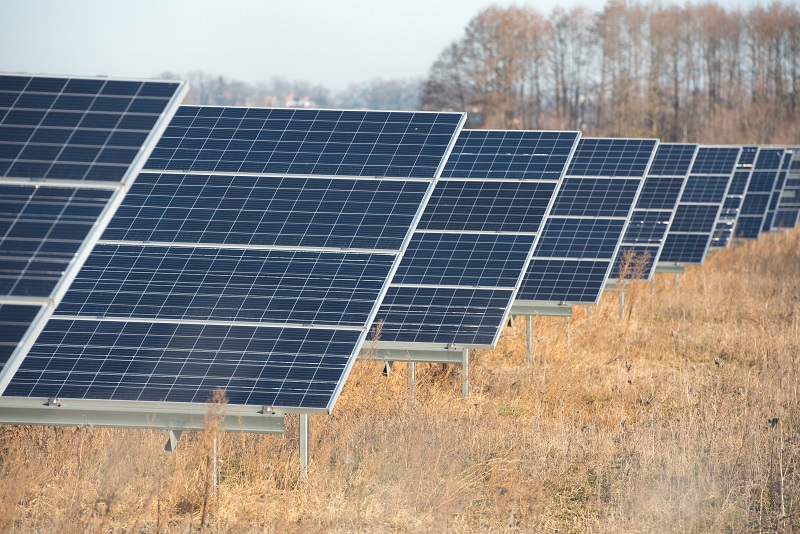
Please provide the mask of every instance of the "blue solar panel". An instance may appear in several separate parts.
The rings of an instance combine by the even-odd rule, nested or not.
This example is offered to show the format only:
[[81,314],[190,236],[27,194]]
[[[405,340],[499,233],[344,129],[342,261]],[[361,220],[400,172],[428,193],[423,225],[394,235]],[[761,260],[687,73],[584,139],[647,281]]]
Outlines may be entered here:
[[748,187],[754,164],[759,150],[758,146],[744,146],[737,162],[736,169],[727,194],[711,243],[711,248],[726,248],[732,241],[736,225],[740,215],[745,193]]
[[648,176],[645,180],[642,191],[637,202],[636,210],[673,211],[677,203],[686,181],[686,176],[680,177],[654,177]]
[[57,315],[91,316],[96,317],[244,321],[359,326],[366,323],[394,262],[394,256],[387,254],[333,253],[291,250],[259,250],[121,245],[108,245],[102,243],[97,245],[58,308]]
[[[330,410],[371,323],[394,270],[464,118],[463,114],[356,112],[230,108],[182,108],[147,165],[162,172],[144,173],[131,189],[56,312],[10,382],[4,395],[110,400],[205,402],[214,388],[223,388],[230,404]],[[166,146],[175,142],[176,155],[200,138],[204,143],[191,173],[158,168]],[[241,140],[269,139],[277,144],[267,156],[263,150],[254,160],[238,161]],[[288,160],[287,171],[268,177],[258,173],[277,171],[281,160]],[[363,153],[381,154],[379,158],[353,163]],[[253,172],[242,161],[262,161],[261,169]],[[321,160],[340,157],[341,161],[332,167]],[[236,153],[216,152],[223,143]],[[327,135],[328,145],[309,140]],[[317,150],[314,168],[306,167]],[[361,177],[381,172],[378,179]],[[212,170],[239,174],[208,174]]]
[[492,346],[497,340],[510,304],[572,152],[579,136],[578,132],[504,131],[464,131],[460,135],[439,182],[426,209],[410,246],[392,283],[392,289],[378,313],[381,329],[380,341],[406,344],[427,343]]
[[688,178],[684,191],[681,197],[681,203],[689,203],[693,202],[702,203],[720,203],[724,202],[729,183],[731,179],[730,175],[722,176],[699,176],[693,175]]
[[780,198],[783,192],[787,172],[785,170],[781,170],[777,175],[765,218],[760,232],[768,232],[772,229]]
[[734,169],[739,159],[740,151],[740,147],[701,147],[699,149],[690,174],[706,174],[729,175]]
[[174,82],[155,82],[98,78],[80,78],[0,74],[0,310],[0,369],[13,355],[16,362],[25,355],[18,345],[22,339],[34,339],[54,306],[59,303],[64,290],[96,239],[113,199],[124,193],[121,181],[133,179],[158,129],[169,117],[182,93],[183,84]]
[[588,178],[577,178],[567,175],[562,186],[562,193],[557,196],[551,214],[552,216],[595,217],[626,217],[642,183],[641,179],[634,178],[626,179]]
[[758,237],[764,224],[772,195],[782,165],[784,149],[760,148],[757,155],[749,184],[743,199],[740,214],[735,227],[734,236],[740,238],[753,239]]
[[449,178],[480,179],[559,180],[573,151],[576,138],[576,132],[536,131],[465,130],[459,137],[447,161],[442,177]]
[[774,227],[779,228],[795,228],[800,217],[800,163],[798,155],[799,147],[794,147],[787,150],[784,162],[784,167],[786,170],[786,176],[782,193],[781,193],[774,221]]
[[41,311],[41,306],[29,305],[5,304],[0,304],[0,368],[3,367],[22,339],[36,316]]
[[611,279],[619,279],[623,276],[628,279],[636,278],[646,280],[650,279],[661,254],[667,233],[672,223],[678,201],[686,186],[688,173],[698,150],[698,144],[659,144],[653,164],[650,172],[646,178],[626,232],[612,267]]
[[[670,232],[693,232],[697,233],[710,232],[714,226],[719,210],[719,205],[687,205],[683,204],[678,206],[675,217],[672,223]],[[672,260],[676,262],[681,260]]]
[[520,299],[550,302],[582,302],[589,303],[594,302],[605,286],[611,261],[571,260],[543,260],[535,259],[530,262],[526,275],[524,290],[519,293]]
[[198,403],[208,402],[212,391],[219,388],[224,390],[229,403],[262,406],[324,406],[341,378],[360,333],[352,330],[308,329],[203,324],[76,320],[69,320],[53,317],[3,394],[9,396]]
[[717,231],[718,219],[726,200],[733,175],[741,156],[741,147],[723,147],[701,146],[698,150],[697,156],[676,210],[659,261],[679,264],[702,263],[714,236],[720,237],[722,233]]
[[[644,176],[655,156],[658,141],[652,140],[581,139],[576,150],[576,159],[580,154],[582,161],[576,165],[575,158],[559,191],[517,297],[517,301],[530,301],[550,303],[592,304],[598,300],[606,282],[642,186]],[[672,166],[680,166],[680,154],[676,151],[672,156],[663,158],[661,164],[661,172]],[[597,177],[580,177],[575,175],[598,173]],[[652,197],[647,202],[656,203]]]
[[664,143],[659,145],[651,167],[648,176],[686,176],[694,160],[697,149],[697,144],[684,144]]
[[613,256],[626,223],[624,219],[609,220],[605,219],[575,219],[549,218],[546,223],[536,250],[537,257],[552,257],[600,259]]
[[524,181],[467,181],[442,179],[438,182],[418,226],[418,230],[463,231],[517,232],[539,227],[549,206],[558,182]]
[[[536,236],[528,234],[506,234],[496,235],[460,233],[417,232],[414,236],[393,279],[393,284],[422,285],[435,285],[505,287],[514,287],[522,270],[526,264]],[[450,254],[441,254],[447,250]]]
[[708,236],[699,234],[674,234],[670,233],[667,237],[661,256],[661,262],[691,263],[695,261],[699,263],[705,255],[708,247],[709,241]]
[[730,185],[728,198],[734,195],[743,195],[746,190],[747,186],[749,182],[751,171],[749,170],[742,171],[736,171]]
[[784,149],[768,148],[760,148],[755,165],[756,169],[773,169],[777,170],[781,169]]
[[414,177],[433,178],[440,172],[442,157],[451,145],[453,131],[459,126],[462,115],[455,113],[397,112],[215,107],[208,106],[181,106],[144,167],[148,170],[266,174],[302,174],[336,176]]
[[55,180],[90,180],[118,182],[124,179],[146,140],[180,87],[180,83],[119,80],[0,75],[0,177]]
[[629,225],[625,234],[620,252],[623,252],[629,242],[633,245],[638,244],[646,245],[644,244],[658,245],[663,242],[668,227],[672,218],[672,212],[664,210],[650,211],[636,210],[632,215]]
[[497,336],[498,324],[502,324],[510,301],[513,295],[513,289],[473,289],[467,288],[402,286],[390,288],[383,302],[379,316],[381,321],[380,341],[388,342],[452,344],[454,337],[461,345],[482,345],[490,342]]
[[0,295],[48,297],[77,253],[87,235],[104,209],[113,192],[109,190],[15,185],[0,185]]
[[166,174],[142,173],[105,232],[103,239],[112,240],[200,243],[235,245],[294,246],[349,248],[382,248],[399,249],[427,191],[428,183],[403,180],[340,180],[336,178],[281,176],[244,176],[193,174]]
[[582,138],[571,161],[567,172],[567,176],[587,176],[644,177],[650,165],[654,151],[658,142],[652,139],[596,139]]
[[737,168],[752,168],[755,163],[759,150],[759,146],[743,146],[741,154],[737,162]]

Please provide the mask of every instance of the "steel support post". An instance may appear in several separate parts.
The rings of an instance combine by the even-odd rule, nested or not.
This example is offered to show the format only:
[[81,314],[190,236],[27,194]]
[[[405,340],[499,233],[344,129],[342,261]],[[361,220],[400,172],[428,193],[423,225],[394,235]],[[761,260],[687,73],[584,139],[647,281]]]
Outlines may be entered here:
[[462,374],[462,397],[468,397],[470,393],[471,388],[469,380],[469,348],[463,349]]
[[534,363],[533,335],[533,322],[534,316],[528,315],[526,318],[526,347],[527,351],[526,358],[528,364],[531,365]]
[[568,348],[570,346],[571,338],[571,317],[567,317],[567,326],[566,330],[567,344]]
[[625,292],[621,290],[620,289],[619,296],[619,308],[620,320],[624,322],[625,310]]
[[309,464],[310,455],[309,454],[309,414],[300,413],[299,416],[299,446],[301,466],[303,472],[307,472]]
[[679,287],[680,275],[679,273],[675,273],[675,282],[674,280],[675,286],[675,291],[676,295],[679,294]]
[[412,361],[408,361],[408,400],[409,406],[414,406],[415,402],[416,384],[416,362]]
[[589,305],[588,307],[587,305],[587,314],[588,322],[590,325],[593,324],[593,318],[592,314],[593,310],[593,306]]
[[213,486],[218,489],[220,481],[219,462],[219,437],[216,433],[213,438],[212,462],[213,474]]

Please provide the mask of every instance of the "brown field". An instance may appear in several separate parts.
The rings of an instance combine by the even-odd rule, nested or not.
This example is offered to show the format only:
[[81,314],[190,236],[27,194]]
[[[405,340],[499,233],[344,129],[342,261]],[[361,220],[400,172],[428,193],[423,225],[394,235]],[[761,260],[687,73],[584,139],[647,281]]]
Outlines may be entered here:
[[472,395],[463,400],[458,366],[419,365],[416,404],[409,408],[404,364],[384,379],[379,362],[358,362],[332,417],[311,417],[312,464],[307,475],[300,475],[296,416],[288,416],[285,436],[227,434],[220,437],[220,485],[213,487],[209,460],[214,424],[204,433],[184,434],[175,453],[162,452],[165,438],[160,432],[86,428],[0,427],[0,531],[5,532],[621,532],[790,532],[800,530],[800,232],[758,239],[739,248],[716,253],[702,266],[687,269],[676,293],[673,275],[657,275],[655,286],[634,283],[627,295],[627,319],[619,319],[617,294],[607,293],[591,314],[577,308],[573,319],[539,318],[534,322],[536,362],[525,364],[524,320],[506,329],[497,350],[474,353],[471,367]]

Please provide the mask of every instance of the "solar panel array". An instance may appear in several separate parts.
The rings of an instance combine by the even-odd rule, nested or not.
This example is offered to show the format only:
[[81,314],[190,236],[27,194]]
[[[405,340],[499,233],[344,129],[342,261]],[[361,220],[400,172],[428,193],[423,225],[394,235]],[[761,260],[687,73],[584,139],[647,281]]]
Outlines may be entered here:
[[33,323],[46,317],[60,299],[61,291],[83,262],[82,252],[92,247],[94,234],[99,233],[114,200],[124,193],[121,183],[133,179],[161,125],[167,121],[183,88],[182,83],[94,78],[12,75],[0,75],[0,368],[4,367],[27,335],[35,335]]
[[726,247],[734,236],[753,237],[774,227],[794,227],[800,217],[800,162],[793,160],[795,148],[711,147],[636,139],[579,139],[579,132],[531,131],[461,131],[464,113],[396,112],[184,106],[172,117],[186,87],[178,82],[0,74],[0,391],[5,401],[55,399],[204,404],[215,389],[223,389],[231,405],[305,412],[331,411],[360,347],[375,322],[379,347],[494,347],[512,306],[528,309],[596,303],[610,275],[633,277],[620,269],[623,259],[646,258],[636,277],[648,279],[656,264],[701,263],[709,245]]
[[659,144],[653,163],[647,176],[618,253],[614,261],[610,278],[615,280],[620,278],[649,280],[653,274],[675,214],[677,203],[684,189],[689,171],[694,161],[698,148],[697,144]]
[[231,405],[272,406],[281,409],[329,410],[334,403],[399,259],[465,117],[459,113],[328,111],[183,106],[178,110],[140,175],[59,306],[5,390],[6,396],[193,403],[206,402],[215,388],[222,388]]
[[658,140],[612,139],[591,139],[581,138],[535,250],[516,300],[515,308],[541,303],[592,304],[597,302],[608,278],[622,238],[658,145]]
[[466,130],[461,132],[440,179],[377,316],[381,326],[380,340],[384,346],[388,343],[406,345],[424,343],[492,346],[496,343],[511,303],[579,136],[579,132]]
[[773,227],[781,196],[783,192],[788,171],[791,165],[792,155],[789,149],[785,149],[781,165],[781,169],[777,174],[770,201],[761,231],[764,232],[769,232]]
[[759,147],[755,146],[743,146],[725,201],[723,205],[711,243],[711,248],[727,248],[732,241],[735,227],[741,212],[741,208],[745,193],[748,187]]
[[717,224],[718,217],[727,194],[735,168],[741,152],[740,147],[723,147],[701,146],[698,151],[682,194],[660,258],[660,262],[674,264],[698,264],[703,262]]
[[800,218],[800,156],[798,156],[799,147],[788,148],[786,158],[790,159],[782,194],[781,194],[773,225],[776,228],[795,228]]
[[740,214],[735,229],[734,236],[738,238],[755,239],[760,235],[769,206],[775,184],[782,167],[784,149],[762,147],[758,151],[750,181],[743,200]]

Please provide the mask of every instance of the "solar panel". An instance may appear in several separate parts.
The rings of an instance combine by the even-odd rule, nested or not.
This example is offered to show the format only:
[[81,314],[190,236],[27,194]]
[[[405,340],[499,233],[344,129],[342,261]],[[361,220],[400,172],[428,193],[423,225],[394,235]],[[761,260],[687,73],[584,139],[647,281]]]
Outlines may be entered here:
[[[800,159],[797,155],[800,148],[795,147],[787,149],[786,159],[784,160],[786,171],[786,177],[783,190],[781,194],[774,221],[774,228],[795,228],[800,217]],[[788,167],[786,167],[787,159],[788,161]]]
[[698,150],[698,144],[659,144],[653,163],[643,185],[642,190],[612,267],[611,279],[617,280],[623,276],[627,279],[636,278],[648,281],[652,276],[674,217],[677,204],[686,184],[688,174]]
[[764,232],[769,232],[774,226],[776,215],[782,194],[785,187],[786,178],[791,165],[792,154],[789,149],[785,149],[780,171],[777,175],[767,211],[761,231]]
[[441,156],[448,148],[451,141],[454,115],[430,113],[222,107],[182,106],[168,127],[146,166],[147,170],[265,174],[302,174],[335,176],[416,177],[429,178],[435,175],[441,165]]
[[734,236],[738,238],[753,239],[759,236],[765,220],[778,175],[781,171],[784,149],[761,147],[758,152],[748,186],[743,199],[741,211],[735,227]]
[[42,305],[0,304],[0,367],[4,366],[13,353],[35,319],[42,309]]
[[[514,305],[514,313],[527,314],[526,310],[562,303],[568,305],[597,303],[610,273],[612,264],[640,193],[644,179],[654,159],[658,140],[614,139],[581,139],[546,223]],[[676,152],[660,162],[661,168],[679,165],[680,155]]]
[[381,326],[378,349],[412,350],[423,345],[489,347],[496,343],[523,273],[579,136],[579,132],[465,130],[461,132],[410,245],[377,316]]
[[[149,153],[151,144],[174,112],[186,86],[179,82],[0,74],[0,307],[6,316],[1,319],[0,369],[13,358],[11,366],[15,368],[27,347],[20,346],[35,339],[46,319],[60,300],[124,193],[123,183],[132,181]],[[4,369],[0,379],[5,381],[13,369]]]
[[0,182],[0,295],[15,296],[49,297],[78,252],[90,230],[94,227],[113,194],[114,190],[65,187],[48,187],[33,185],[5,185]]
[[141,149],[182,85],[178,82],[143,81],[97,78],[86,78],[14,75],[0,75],[0,177],[38,180],[53,180],[119,182],[131,176],[130,171],[137,158],[141,156]]
[[698,151],[683,192],[680,197],[660,258],[662,264],[682,265],[702,263],[705,257],[718,221],[719,214],[725,201],[734,172],[741,153],[741,147],[701,146]]
[[[465,117],[458,113],[414,113],[181,107],[145,166],[150,169],[136,180],[59,307],[9,383],[3,395],[83,400],[176,403],[206,402],[214,389],[223,388],[230,406],[269,406],[279,410],[328,411],[332,408],[425,203]],[[255,143],[262,139],[273,142],[272,151],[252,145],[253,158],[241,154],[240,139]],[[183,147],[195,146],[203,141],[190,165]]]
[[733,232],[741,212],[741,208],[745,192],[748,187],[758,150],[758,146],[744,146],[739,159],[724,203],[719,218],[711,243],[711,248],[728,248],[733,238]]

